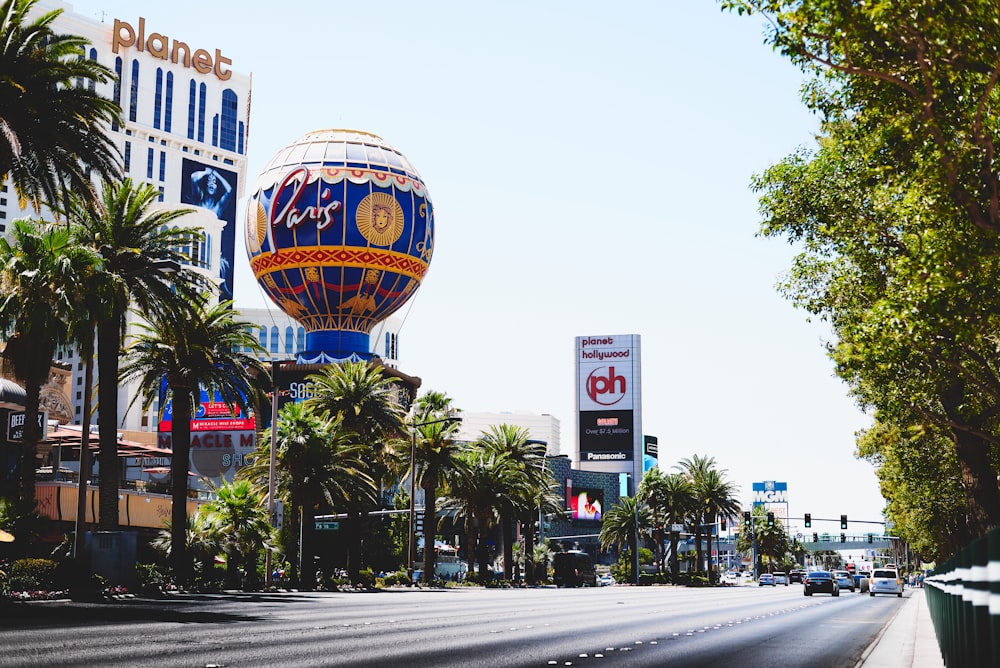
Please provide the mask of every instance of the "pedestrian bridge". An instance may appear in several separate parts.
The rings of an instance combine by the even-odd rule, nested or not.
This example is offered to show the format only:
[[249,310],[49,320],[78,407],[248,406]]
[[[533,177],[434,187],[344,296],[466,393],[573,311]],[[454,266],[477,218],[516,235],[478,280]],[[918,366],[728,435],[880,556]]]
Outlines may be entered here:
[[857,535],[847,534],[842,542],[839,535],[819,536],[819,540],[815,541],[803,539],[799,541],[807,551],[813,552],[817,551],[868,550],[882,550],[891,549],[897,537],[872,535],[869,541],[869,534]]

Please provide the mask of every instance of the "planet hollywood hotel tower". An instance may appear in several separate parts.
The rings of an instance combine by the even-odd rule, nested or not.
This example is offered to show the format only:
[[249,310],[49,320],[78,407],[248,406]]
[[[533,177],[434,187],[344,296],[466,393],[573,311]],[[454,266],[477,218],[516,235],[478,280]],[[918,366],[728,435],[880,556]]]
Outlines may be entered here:
[[578,446],[577,457],[580,469],[629,474],[632,480],[628,492],[632,494],[642,475],[643,453],[641,410],[641,344],[639,335],[577,336],[575,342],[576,366],[576,395],[578,431]]
[[[250,103],[250,76],[237,72],[223,45],[190,43],[183,34],[172,34],[157,25],[156,19],[134,15],[91,18],[74,12],[71,4],[50,0],[40,0],[32,15],[55,10],[63,10],[53,24],[54,32],[82,36],[90,42],[84,56],[108,66],[116,75],[115,82],[103,84],[102,94],[117,101],[123,110],[123,123],[106,128],[123,156],[124,174],[136,182],[152,184],[159,192],[159,206],[188,208],[194,212],[177,219],[173,225],[202,228],[206,240],[192,251],[195,266],[219,284],[221,299],[232,299],[237,202],[243,193],[247,161],[247,133]],[[128,387],[121,390],[119,412],[123,430],[156,432],[156,405],[145,415],[139,410],[140,400],[129,406],[136,389]],[[72,398],[75,423],[81,422],[83,362],[73,350],[58,350],[57,356],[73,364]],[[0,204],[0,234],[13,218],[33,215],[30,211],[5,210],[3,205],[16,209],[16,197],[5,196]],[[165,5],[154,5],[162,15]],[[5,182],[8,194],[13,189]]]

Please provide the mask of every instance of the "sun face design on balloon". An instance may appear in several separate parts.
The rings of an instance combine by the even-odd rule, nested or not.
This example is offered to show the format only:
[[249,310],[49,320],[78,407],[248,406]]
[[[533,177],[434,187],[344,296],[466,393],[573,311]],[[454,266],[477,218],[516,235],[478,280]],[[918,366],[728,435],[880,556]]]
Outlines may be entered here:
[[376,246],[389,246],[399,239],[404,227],[404,218],[402,209],[398,201],[388,193],[375,192],[368,195],[359,203],[356,217],[357,227],[365,239]]

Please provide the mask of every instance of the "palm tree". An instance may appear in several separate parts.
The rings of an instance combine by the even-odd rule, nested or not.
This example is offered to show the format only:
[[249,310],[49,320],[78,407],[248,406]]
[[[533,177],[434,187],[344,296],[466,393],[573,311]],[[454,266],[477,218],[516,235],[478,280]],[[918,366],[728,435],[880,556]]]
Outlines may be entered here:
[[492,578],[486,544],[490,532],[500,515],[514,511],[510,499],[523,494],[524,478],[508,453],[491,451],[481,447],[471,447],[462,453],[460,466],[454,470],[448,481],[447,494],[441,501],[440,509],[464,516],[467,535],[469,573],[473,572],[477,560],[480,580],[486,582]]
[[615,547],[627,546],[630,551],[630,569],[633,581],[637,581],[637,575],[634,571],[636,559],[639,547],[637,539],[639,534],[652,524],[653,518],[651,510],[635,497],[620,497],[619,503],[606,510],[602,516],[602,524],[599,538],[602,548],[606,550]]
[[[655,466],[646,475],[640,484],[639,491],[640,500],[647,504],[652,511],[658,527],[666,527],[676,524],[683,524],[693,511],[695,505],[694,490],[687,478],[679,473],[665,474]],[[679,575],[679,562],[677,553],[679,537],[679,533],[672,530],[668,532],[670,542],[670,570],[672,581],[676,582]],[[661,540],[657,539],[657,550],[661,549]],[[662,563],[662,554],[658,559],[658,563]]]
[[[701,482],[710,471],[714,470],[716,464],[715,457],[694,455],[690,458],[681,459],[677,467],[684,473],[694,488],[696,497],[702,496],[698,489]],[[692,509],[692,518],[695,530],[695,546],[697,558],[696,572],[700,572],[704,566],[702,544],[702,533],[706,523],[704,508],[699,505]]]
[[[239,586],[255,588],[257,583],[256,572],[257,554],[270,540],[271,528],[263,497],[255,492],[250,482],[246,480],[237,480],[232,483],[225,483],[215,489],[216,498],[207,505],[227,556],[227,585],[231,588]],[[247,575],[247,580],[240,584],[237,569],[241,564]]]
[[105,126],[121,119],[121,109],[117,104],[97,93],[92,85],[113,81],[115,75],[110,69],[84,56],[84,47],[90,43],[82,37],[53,33],[52,23],[63,10],[44,12],[31,19],[37,0],[4,0],[0,5],[0,177],[9,175],[22,206],[29,204],[39,213],[43,204],[51,205],[60,201],[63,194],[71,191],[95,197],[90,171],[108,179],[117,178],[120,173],[119,156],[113,140]]
[[454,470],[461,466],[462,445],[453,438],[459,426],[457,421],[452,421],[445,417],[451,410],[451,400],[443,393],[429,392],[416,400],[410,428],[413,432],[413,458],[411,462],[408,450],[404,460],[408,477],[414,476],[424,493],[424,563],[422,576],[424,583],[431,583],[435,573],[435,537],[437,528],[436,503],[438,488]]
[[[731,518],[741,512],[741,506],[736,496],[740,489],[733,483],[726,480],[724,475],[725,471],[721,472],[713,469],[707,472],[695,486],[698,502],[702,509],[706,524],[718,529],[716,522],[719,517]],[[709,583],[714,585],[716,578],[716,570],[709,569]]]
[[199,273],[175,270],[192,259],[177,249],[189,247],[201,236],[195,229],[179,229],[171,223],[191,210],[155,208],[160,194],[154,186],[126,179],[121,182],[106,181],[102,184],[100,199],[95,203],[77,193],[69,197],[67,216],[74,224],[74,237],[79,244],[93,249],[103,259],[103,269],[110,293],[105,299],[107,308],[98,314],[96,325],[98,333],[98,386],[100,462],[99,499],[99,528],[105,531],[118,530],[118,495],[119,491],[117,439],[119,386],[117,381],[120,355],[130,304],[135,304],[141,313],[150,313],[156,306],[178,300],[178,294],[191,296],[209,288]]
[[[552,492],[554,480],[546,465],[546,443],[529,439],[530,434],[527,428],[506,424],[492,425],[477,441],[477,445],[491,452],[507,454],[512,463],[525,479],[519,489],[525,493],[519,498],[512,498],[511,506],[525,529],[526,553],[531,555],[534,545],[533,515],[538,511],[541,499]],[[512,518],[502,518],[504,558],[504,578],[512,579],[513,549]],[[528,568],[529,574],[534,569]]]
[[[287,508],[289,549],[292,565],[292,581],[307,589],[314,583],[312,540],[316,507],[323,501],[333,509],[345,507],[348,500],[357,497],[373,499],[376,493],[376,484],[365,471],[366,467],[361,458],[363,451],[342,429],[340,423],[321,417],[301,403],[289,403],[282,408],[275,427],[276,467],[276,495],[283,499]],[[261,434],[254,463],[241,469],[236,478],[250,480],[261,495],[267,493],[269,478],[270,428]],[[301,529],[304,545],[299,545],[300,525],[298,508],[302,508]],[[305,571],[300,575],[297,568],[300,561]]]
[[[206,584],[212,579],[216,556],[223,552],[223,544],[213,516],[207,505],[202,505],[194,515],[185,517],[185,539],[183,543],[187,548],[194,563],[199,565],[197,579]],[[151,546],[166,555],[171,560],[171,548],[174,543],[172,528],[168,520],[163,528],[151,542]]]
[[[305,402],[309,407],[318,409],[330,418],[339,421],[344,431],[354,435],[355,442],[364,447],[362,459],[367,465],[367,472],[371,478],[380,483],[385,480],[390,470],[391,443],[403,430],[404,411],[395,398],[395,379],[382,374],[379,368],[366,362],[348,362],[333,364],[307,378],[313,385],[313,396]],[[348,574],[352,582],[359,582],[362,557],[362,538],[369,519],[368,512],[374,508],[374,503],[368,498],[353,498],[349,503],[347,524],[349,536]]]
[[[241,351],[261,351],[260,345],[247,327],[236,319],[229,301],[210,305],[206,296],[179,300],[177,304],[154,310],[146,316],[148,322],[139,324],[141,330],[126,352],[119,374],[123,382],[138,380],[144,400],[143,409],[147,411],[157,396],[161,399],[161,411],[168,398],[172,403],[172,443],[171,472],[173,545],[171,555],[175,576],[183,583],[189,582],[189,562],[185,544],[185,525],[191,438],[190,425],[193,407],[199,405],[202,388],[212,396],[219,396],[229,407],[248,412],[248,397],[253,397],[268,372],[252,354]],[[166,387],[161,396],[161,383],[165,377]]]
[[4,370],[23,382],[26,392],[25,423],[19,458],[20,498],[24,503],[33,504],[37,443],[40,438],[40,427],[35,417],[38,413],[40,389],[47,381],[56,347],[69,342],[79,331],[75,325],[87,319],[88,289],[94,287],[91,277],[99,270],[100,260],[87,249],[74,244],[68,230],[60,226],[18,219],[14,224],[10,240],[0,236],[0,332],[7,338],[1,362]]

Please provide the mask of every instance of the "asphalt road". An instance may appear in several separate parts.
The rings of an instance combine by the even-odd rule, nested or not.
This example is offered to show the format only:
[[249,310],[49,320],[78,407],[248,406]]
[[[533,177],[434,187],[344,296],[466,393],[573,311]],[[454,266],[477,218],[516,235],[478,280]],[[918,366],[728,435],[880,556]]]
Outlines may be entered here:
[[0,612],[0,666],[353,666],[405,666],[409,668],[455,666],[600,666],[851,667],[903,601],[897,598],[854,595],[803,597],[801,585],[772,588],[755,587],[691,589],[673,587],[491,590],[472,588],[441,590],[406,590],[366,593],[297,593],[216,595],[90,605],[55,602],[15,606]]

